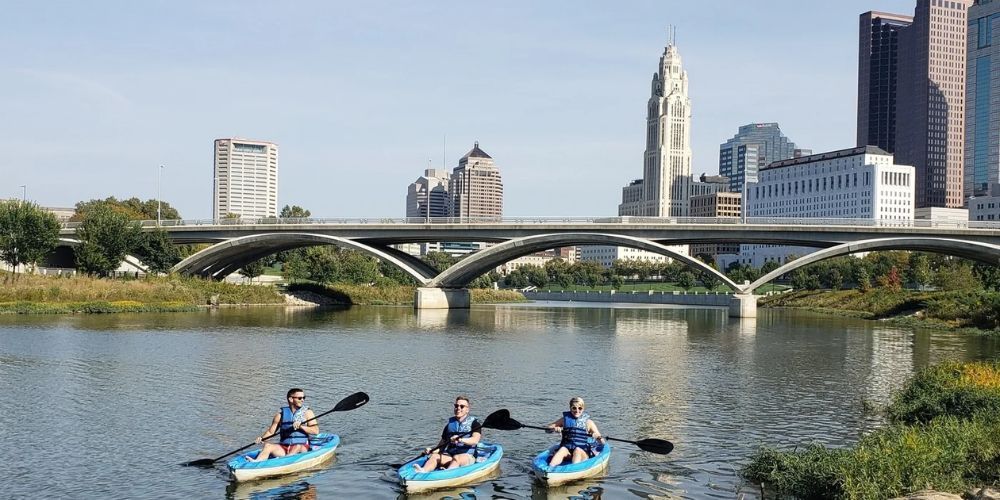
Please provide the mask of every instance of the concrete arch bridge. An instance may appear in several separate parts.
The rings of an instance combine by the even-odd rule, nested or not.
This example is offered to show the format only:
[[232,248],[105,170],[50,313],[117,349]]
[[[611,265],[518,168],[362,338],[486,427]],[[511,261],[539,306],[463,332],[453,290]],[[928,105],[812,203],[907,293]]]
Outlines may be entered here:
[[[630,247],[659,253],[713,275],[735,292],[729,309],[732,316],[749,317],[756,314],[756,290],[765,283],[801,267],[832,257],[877,250],[908,250],[934,252],[963,257],[995,265],[1000,264],[1000,224],[971,222],[935,223],[928,221],[862,221],[847,219],[751,219],[745,224],[736,219],[663,219],[622,217],[583,219],[562,218],[504,219],[481,221],[382,219],[301,219],[276,222],[261,220],[237,224],[214,221],[164,221],[160,227],[179,243],[208,242],[214,244],[175,265],[174,272],[220,279],[253,261],[280,251],[312,245],[331,245],[359,251],[397,266],[420,283],[415,303],[418,308],[469,307],[468,284],[477,277],[510,260],[542,250],[575,245],[606,245]],[[668,246],[697,243],[735,243],[815,247],[818,251],[786,264],[750,284],[737,284],[718,271],[696,259],[672,251]],[[495,244],[466,258],[441,273],[419,259],[393,248],[393,244],[436,241],[483,241]]]

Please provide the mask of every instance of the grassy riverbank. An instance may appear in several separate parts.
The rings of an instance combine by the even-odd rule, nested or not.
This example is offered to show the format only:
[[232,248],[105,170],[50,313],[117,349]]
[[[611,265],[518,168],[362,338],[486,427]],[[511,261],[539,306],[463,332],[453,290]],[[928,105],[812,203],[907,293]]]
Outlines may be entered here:
[[746,480],[763,485],[767,496],[828,499],[882,499],[895,497],[926,489],[961,493],[971,487],[994,484],[1000,481],[1000,362],[987,363],[948,363],[922,370],[894,398],[885,411],[887,425],[867,435],[852,449],[831,449],[816,445],[793,451],[780,451],[768,448],[760,450],[742,470],[741,474]]
[[137,280],[106,279],[83,276],[65,277],[26,275],[4,275],[0,284],[0,313],[86,313],[191,311],[210,303],[213,297],[217,297],[217,303],[227,305],[284,304],[284,297],[272,287],[239,285],[194,278],[172,277],[153,277]]
[[888,320],[900,324],[940,328],[971,328],[992,333],[1000,333],[1000,293],[979,290],[943,291],[925,291],[873,289],[865,293],[855,290],[821,291],[799,291],[763,297],[758,301],[761,307],[791,307],[858,317],[868,319]]
[[[412,305],[414,300],[415,288],[411,286],[368,286],[344,284],[323,285],[304,283],[296,283],[288,286],[289,291],[304,290],[319,294],[329,298],[335,303],[346,305]],[[525,297],[520,292],[509,290],[471,289],[472,303],[498,303],[521,302],[526,301]]]

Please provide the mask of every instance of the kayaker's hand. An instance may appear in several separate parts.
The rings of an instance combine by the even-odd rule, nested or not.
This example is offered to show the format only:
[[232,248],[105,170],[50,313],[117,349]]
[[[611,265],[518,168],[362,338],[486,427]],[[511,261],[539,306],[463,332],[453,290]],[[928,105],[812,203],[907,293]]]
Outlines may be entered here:
[[562,428],[559,426],[550,426],[546,431],[550,433],[561,432]]
[[260,444],[262,441],[262,436],[258,435],[255,440],[255,444]]
[[452,444],[458,444],[460,441],[460,437],[456,435],[457,436],[452,436],[450,439]]
[[432,449],[428,447],[423,450],[422,455],[426,456],[431,454]]
[[295,430],[299,430],[302,425],[303,424],[299,421],[295,421],[294,423],[293,421],[293,429]]

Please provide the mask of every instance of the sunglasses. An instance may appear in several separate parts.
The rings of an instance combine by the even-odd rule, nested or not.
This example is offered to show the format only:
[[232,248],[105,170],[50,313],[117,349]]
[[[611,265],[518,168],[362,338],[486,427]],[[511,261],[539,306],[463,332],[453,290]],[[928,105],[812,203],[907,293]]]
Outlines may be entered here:
[[297,397],[293,396],[289,398],[295,400],[305,400],[306,398],[306,396]]
[[582,406],[571,406],[570,410],[584,410],[584,407]]
[[463,408],[467,408],[468,406],[469,405],[459,404],[454,404],[454,406],[456,409]]

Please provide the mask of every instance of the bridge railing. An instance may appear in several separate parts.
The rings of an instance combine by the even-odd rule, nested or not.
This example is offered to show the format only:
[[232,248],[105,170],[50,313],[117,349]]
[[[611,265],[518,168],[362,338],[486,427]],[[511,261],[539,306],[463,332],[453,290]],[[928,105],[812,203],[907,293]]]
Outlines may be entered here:
[[[745,221],[738,217],[646,217],[642,216],[584,217],[521,216],[517,217],[431,217],[403,218],[381,217],[339,218],[310,218],[248,217],[220,219],[152,220],[139,221],[142,227],[161,227],[166,228],[208,226],[257,226],[280,225],[422,225],[453,224],[457,225],[520,224],[569,224],[573,225],[604,224],[671,225],[685,224],[693,225],[820,226],[918,228],[959,228],[1000,230],[1000,221],[928,220],[888,220],[876,219],[777,217],[749,217]],[[63,229],[74,229],[80,226],[80,222],[62,222]]]

